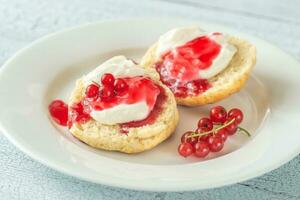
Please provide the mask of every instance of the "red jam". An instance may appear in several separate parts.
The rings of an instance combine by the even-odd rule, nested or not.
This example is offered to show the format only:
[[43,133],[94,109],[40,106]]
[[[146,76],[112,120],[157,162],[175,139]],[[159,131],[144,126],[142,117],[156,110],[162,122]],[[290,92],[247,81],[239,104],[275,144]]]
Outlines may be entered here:
[[159,95],[160,91],[158,87],[154,83],[151,79],[143,77],[133,77],[131,78],[123,78],[123,80],[127,83],[128,87],[127,91],[126,92],[119,95],[116,95],[107,101],[101,99],[103,98],[99,97],[96,99],[84,98],[83,100],[84,110],[88,113],[90,113],[92,109],[97,110],[102,110],[110,108],[120,104],[132,104],[137,103],[145,100],[149,108],[149,110],[153,110],[154,107],[156,102],[157,96]]
[[50,113],[51,116],[55,122],[63,126],[66,126],[68,121],[68,106],[63,101],[59,100],[53,100],[48,107],[48,109]]
[[140,127],[145,125],[149,125],[153,124],[156,120],[157,118],[163,110],[163,106],[167,98],[167,94],[166,94],[164,89],[160,86],[158,86],[160,91],[159,95],[158,96],[154,107],[148,116],[148,117],[143,120],[138,121],[134,121],[122,124],[121,125],[121,129],[123,133],[127,133],[127,129],[129,128]]
[[[204,70],[208,68],[212,65],[213,60],[217,57],[221,50],[221,46],[216,42],[208,36],[202,36],[188,42],[184,45],[178,47],[166,53],[162,56],[162,61],[156,64],[156,70],[160,73],[161,81],[169,87],[172,91],[176,97],[184,97],[192,95],[196,95],[205,91],[210,88],[210,84],[207,79],[202,79],[199,76],[199,71]],[[217,35],[220,33],[215,33],[212,35]]]
[[131,78],[125,78],[121,79],[124,80],[128,86],[128,88],[125,93],[115,94],[112,98],[108,100],[104,100],[100,97],[97,96],[93,98],[84,97],[81,102],[74,104],[69,107],[61,100],[56,100],[52,102],[49,106],[49,110],[52,117],[58,124],[65,126],[67,125],[69,128],[75,123],[84,123],[91,119],[90,112],[93,110],[101,110],[110,108],[120,104],[131,104],[136,103],[142,101],[146,101],[149,108],[150,112],[147,118],[139,121],[134,121],[122,124],[120,124],[123,132],[126,133],[128,128],[138,127],[154,123],[156,119],[162,111],[164,102],[166,101],[167,96],[164,90],[161,86],[155,84],[151,79],[143,77],[135,77]]
[[80,103],[73,104],[69,109],[68,120],[68,127],[71,128],[72,124],[75,123],[84,123],[88,121],[91,117],[90,117],[89,113],[85,112],[84,108],[82,104],[82,102],[78,102]]

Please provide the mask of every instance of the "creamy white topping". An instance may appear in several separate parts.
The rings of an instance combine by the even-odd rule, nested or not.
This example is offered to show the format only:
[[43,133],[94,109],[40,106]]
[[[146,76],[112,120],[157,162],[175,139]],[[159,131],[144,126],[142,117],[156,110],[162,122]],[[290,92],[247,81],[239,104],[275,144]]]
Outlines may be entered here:
[[[115,124],[141,120],[146,118],[151,111],[148,106],[145,100],[140,102],[132,104],[120,104],[113,107],[102,110],[93,110],[90,114],[93,119],[101,123],[111,125]],[[117,56],[108,60],[89,73],[84,77],[84,85],[86,86],[92,83],[92,81],[99,83],[103,74],[108,73],[113,74],[116,78],[123,77],[131,77],[143,75],[145,74],[145,70],[139,67],[132,61],[123,56]]]
[[192,40],[205,35],[209,37],[219,44],[221,47],[221,51],[218,55],[213,61],[212,65],[208,68],[203,70],[199,70],[199,78],[208,79],[216,75],[226,68],[237,50],[236,47],[228,42],[229,37],[224,34],[214,35],[205,31],[204,31],[197,27],[182,27],[184,28],[179,28],[171,30],[166,33],[160,37],[157,46],[156,55],[156,59],[158,59],[165,53],[176,48],[176,47],[181,46]]
[[132,60],[128,59],[124,56],[115,56],[108,60],[103,63],[84,77],[84,85],[86,86],[92,83],[92,81],[99,83],[103,74],[107,73],[111,73],[112,74],[116,77],[129,77],[140,76],[145,74],[145,72],[143,68],[137,66]]
[[111,125],[119,123],[124,123],[132,121],[136,121],[145,119],[148,115],[150,111],[145,101],[144,101],[132,104],[123,104],[117,105],[108,109],[97,111],[99,110],[94,110],[90,113],[91,117],[97,121],[102,122],[100,123]]
[[207,33],[206,32],[197,27],[184,27],[180,28],[173,29],[160,36],[160,37],[158,41],[156,52],[156,56],[159,57],[171,49],[181,46],[194,39],[198,37],[203,36]]

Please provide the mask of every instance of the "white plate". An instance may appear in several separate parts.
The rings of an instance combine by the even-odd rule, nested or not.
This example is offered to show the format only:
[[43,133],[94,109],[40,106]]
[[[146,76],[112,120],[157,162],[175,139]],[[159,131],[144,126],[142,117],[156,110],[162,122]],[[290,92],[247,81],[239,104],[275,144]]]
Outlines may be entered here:
[[[205,23],[176,20],[129,20],[127,21],[112,21],[95,23],[71,29],[48,36],[36,42],[19,52],[2,67],[0,78],[0,122],[2,132],[19,148],[33,158],[52,168],[73,176],[90,181],[108,185],[141,190],[162,191],[170,191],[191,190],[217,187],[238,182],[261,175],[280,166],[294,157],[300,152],[300,136],[299,129],[300,109],[299,105],[300,97],[298,93],[300,84],[300,64],[294,59],[276,47],[264,41],[222,26]],[[114,55],[121,54],[138,59],[145,51],[148,46],[157,40],[158,36],[173,27],[196,24],[206,29],[225,32],[247,39],[257,46],[258,61],[253,74],[245,88],[240,92],[223,101],[218,103],[227,107],[239,107],[245,112],[245,119],[242,125],[253,133],[253,137],[249,139],[241,135],[237,135],[231,138],[222,152],[218,154],[213,154],[206,160],[191,158],[185,159],[177,155],[177,148],[182,132],[195,128],[197,119],[207,114],[211,105],[197,108],[180,108],[181,119],[180,124],[174,136],[151,151],[135,155],[130,155],[93,149],[73,138],[65,129],[53,124],[48,115],[47,106],[53,98],[62,98],[66,100],[75,80],[83,74],[88,72],[104,60]]]

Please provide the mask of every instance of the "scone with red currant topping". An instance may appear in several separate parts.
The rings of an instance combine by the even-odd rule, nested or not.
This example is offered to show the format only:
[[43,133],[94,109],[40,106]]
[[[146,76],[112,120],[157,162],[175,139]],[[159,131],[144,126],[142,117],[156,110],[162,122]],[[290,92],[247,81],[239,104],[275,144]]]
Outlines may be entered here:
[[170,136],[174,131],[178,122],[178,112],[176,102],[174,96],[170,90],[159,81],[159,76],[155,70],[151,69],[143,69],[131,60],[123,56],[117,56],[108,60],[88,74],[77,80],[75,88],[71,95],[69,103],[68,126],[71,132],[76,138],[93,147],[101,149],[131,153],[141,152],[154,147]]
[[256,61],[256,51],[254,46],[247,41],[218,32],[207,32],[197,27],[184,27],[175,29],[169,31],[160,37],[157,43],[151,46],[141,61],[141,65],[147,69],[151,68],[156,70],[160,75],[160,80],[171,89],[175,96],[177,103],[181,105],[192,106],[201,105],[215,102],[221,100],[238,91],[242,88],[247,80],[252,69]]

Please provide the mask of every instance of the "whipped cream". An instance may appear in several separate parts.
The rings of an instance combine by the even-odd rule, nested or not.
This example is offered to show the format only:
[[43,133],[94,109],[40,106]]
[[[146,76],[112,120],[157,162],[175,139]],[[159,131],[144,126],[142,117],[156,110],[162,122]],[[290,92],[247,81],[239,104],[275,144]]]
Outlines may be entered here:
[[162,55],[171,50],[171,51],[178,47],[183,45],[192,40],[202,36],[207,36],[213,40],[221,46],[221,50],[217,57],[213,61],[212,65],[208,69],[199,70],[199,78],[204,79],[208,79],[213,77],[219,73],[226,68],[237,50],[236,47],[228,42],[229,36],[224,34],[215,34],[204,31],[197,27],[183,27],[175,29],[169,31],[160,37],[157,46],[156,54],[156,58],[159,59]]
[[136,103],[132,104],[120,104],[108,109],[97,111],[99,110],[93,110],[90,114],[91,117],[95,120],[104,124],[113,125],[113,124],[130,122],[131,121],[137,121],[145,119],[148,115],[150,111],[145,101]]
[[110,73],[114,75],[114,76],[118,78],[123,77],[128,77],[141,76],[145,74],[145,73],[144,69],[136,65],[132,60],[128,59],[124,56],[115,56],[108,60],[103,63],[84,77],[84,85],[86,86],[90,84],[94,81],[100,84],[100,82],[102,75],[106,73]]
[[[146,100],[131,104],[121,104],[102,110],[91,110],[90,116],[95,120],[101,123],[111,125],[120,123],[124,123],[132,121],[137,121],[145,119],[151,111],[146,102]],[[132,77],[144,75],[145,73],[144,69],[136,65],[133,61],[128,59],[124,56],[116,56],[106,61],[84,77],[84,85],[86,86],[90,84],[94,81],[100,84],[100,81],[103,74],[108,73],[114,74],[115,78],[126,77]]]
[[175,48],[179,46],[181,46],[194,39],[198,37],[206,35],[205,31],[197,27],[181,27],[183,28],[179,28],[173,29],[160,36],[159,40],[158,41],[156,52],[156,56],[159,57],[168,51]]

